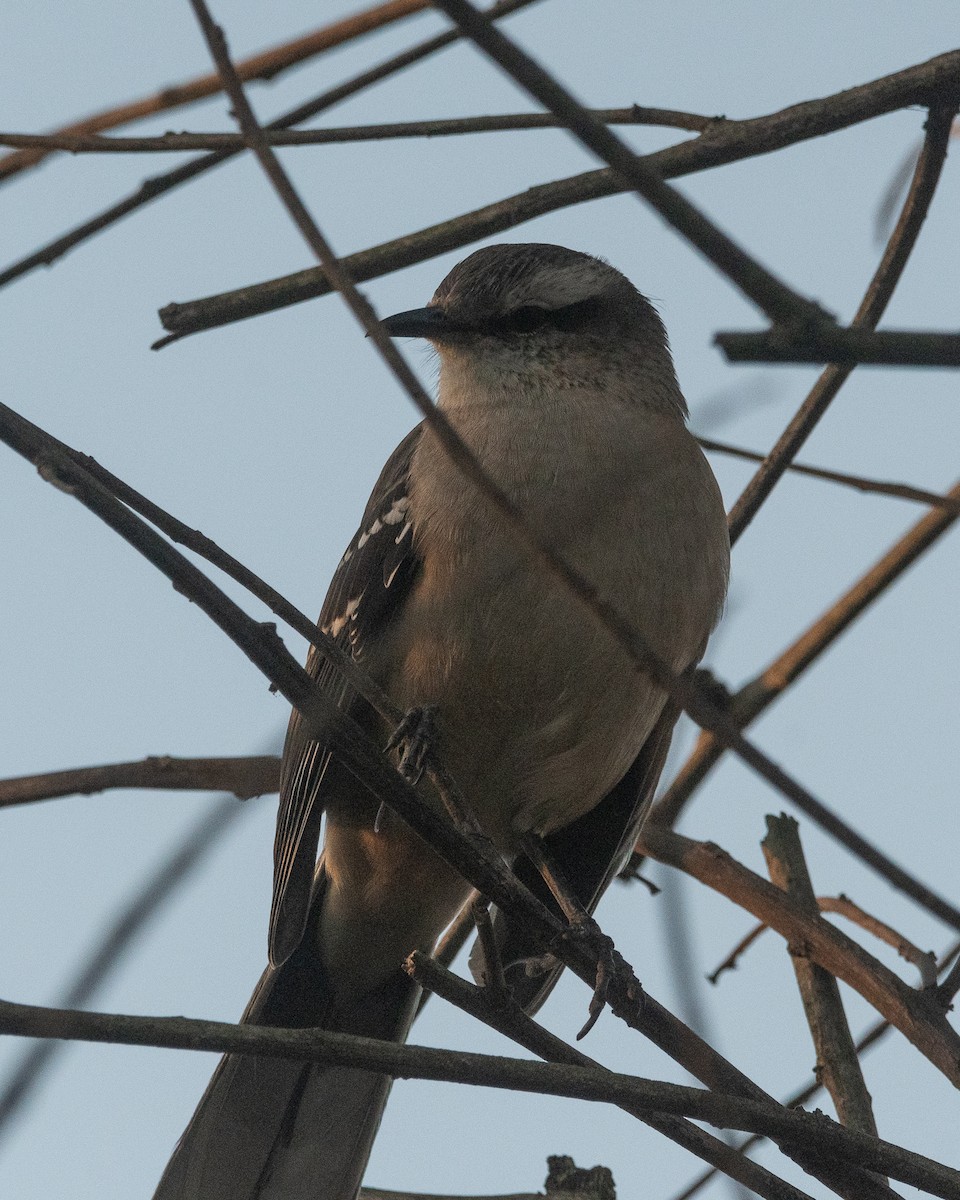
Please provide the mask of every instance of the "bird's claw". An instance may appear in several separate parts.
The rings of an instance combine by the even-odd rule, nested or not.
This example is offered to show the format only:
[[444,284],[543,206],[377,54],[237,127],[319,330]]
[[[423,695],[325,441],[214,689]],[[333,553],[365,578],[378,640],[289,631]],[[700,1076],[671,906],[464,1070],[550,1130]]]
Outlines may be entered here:
[[631,969],[615,949],[612,939],[603,932],[592,917],[586,915],[582,918],[572,921],[562,936],[568,940],[576,941],[587,946],[597,954],[597,969],[593,994],[588,1007],[588,1019],[577,1035],[577,1040],[584,1038],[595,1025],[607,1003],[611,985],[617,979],[623,979],[630,994],[640,986]]
[[401,720],[385,746],[386,752],[402,747],[398,767],[399,772],[411,786],[417,786],[422,776],[435,738],[436,710],[435,706],[419,706],[410,709]]

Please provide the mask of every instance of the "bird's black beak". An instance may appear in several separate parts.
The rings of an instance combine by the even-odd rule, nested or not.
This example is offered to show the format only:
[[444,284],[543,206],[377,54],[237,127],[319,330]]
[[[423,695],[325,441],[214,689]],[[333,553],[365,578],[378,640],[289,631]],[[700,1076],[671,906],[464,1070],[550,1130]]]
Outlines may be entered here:
[[423,308],[405,311],[383,319],[381,324],[391,337],[419,337],[431,340],[440,339],[447,335],[462,331],[463,327],[450,320],[440,308],[428,306]]

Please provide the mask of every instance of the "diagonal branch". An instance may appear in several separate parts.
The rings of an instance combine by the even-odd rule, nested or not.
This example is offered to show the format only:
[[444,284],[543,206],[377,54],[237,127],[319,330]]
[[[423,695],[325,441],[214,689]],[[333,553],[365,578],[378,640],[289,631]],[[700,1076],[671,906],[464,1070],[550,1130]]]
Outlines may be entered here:
[[[239,151],[224,151],[198,157],[162,175],[145,180],[135,191],[56,239],[0,271],[0,288],[40,266],[49,266],[72,249],[150,202],[235,156]],[[447,32],[435,36],[389,58],[352,79],[325,91],[315,98],[299,105],[271,123],[270,128],[281,129],[303,122],[367,88],[424,59],[459,40],[457,32]],[[491,16],[495,19],[529,6],[538,0],[498,0],[491,8]]]
[[[879,559],[854,585],[779,656],[734,695],[729,709],[741,726],[747,726],[802,675],[867,608],[884,594],[891,585],[928,549],[952,527],[960,513],[955,508],[937,508],[920,520]],[[719,740],[707,733],[702,733],[694,750],[670,786],[654,807],[652,819],[672,827],[693,793],[722,755],[723,748]],[[946,496],[953,506],[960,505],[960,486],[958,482]]]
[[[958,51],[822,99],[804,102],[756,119],[717,122],[704,134],[644,157],[645,164],[664,178],[675,178],[773,152],[833,132],[912,104],[932,103],[941,94],[954,87],[960,74],[960,55]],[[622,193],[625,189],[609,169],[600,169],[535,186],[457,217],[354,254],[342,260],[357,284],[492,236],[565,207]],[[321,269],[313,268],[206,298],[167,305],[160,313],[161,321],[172,336],[157,343],[158,347],[187,335],[322,296],[335,290]],[[25,270],[37,264],[23,259]],[[0,286],[7,277],[0,272]]]
[[739,863],[718,846],[690,839],[656,824],[647,824],[641,840],[645,852],[651,857],[685,872],[733,901],[780,934],[791,944],[805,944],[812,960],[857,991],[955,1085],[960,1088],[960,1035],[948,1024],[942,1007],[930,993],[915,991],[878,960],[817,913],[809,911],[793,897]]
[[[878,1132],[871,1101],[844,1009],[836,977],[810,959],[804,944],[792,942],[788,945],[816,1055],[816,1072],[830,1093],[839,1120],[846,1126],[876,1136]],[[800,841],[798,825],[794,819],[782,814],[778,817],[766,816],[767,833],[761,844],[771,880],[812,916],[820,913]]]
[[[371,8],[237,62],[238,73],[244,81],[271,80],[284,71],[326,51],[342,45],[427,8],[430,0],[388,0]],[[0,182],[40,163],[52,149],[72,149],[62,143],[72,137],[90,135],[186,105],[216,94],[222,90],[219,74],[213,72],[183,83],[166,86],[153,95],[107,109],[62,127],[42,144],[0,158]]]
[[562,120],[578,140],[609,166],[620,183],[648,202],[662,218],[696,248],[773,321],[799,325],[831,323],[832,318],[815,303],[793,291],[746,252],[611,131],[591,115],[564,87],[466,0],[435,0],[435,4],[524,90]]
[[[434,993],[546,1061],[603,1069],[600,1063],[555,1036],[528,1016],[509,996],[492,999],[490,989],[475,987],[443,967],[432,958],[415,951],[407,960],[404,968],[426,991]],[[621,1105],[623,1109],[663,1135],[768,1200],[811,1200],[804,1193],[733,1150],[723,1141],[706,1134],[693,1124],[680,1118],[667,1116],[633,1105]]]
[[[901,277],[925,219],[938,183],[946,156],[953,111],[946,107],[933,107],[928,116],[925,140],[899,220],[889,239],[882,258],[851,324],[852,329],[872,330],[876,328]],[[854,364],[830,365],[821,375],[778,441],[730,511],[728,521],[733,545],[739,539],[805,442],[853,370]]]
[[[448,821],[424,803],[349,717],[338,709],[288,653],[273,628],[253,621],[194,565],[118,501],[78,463],[76,454],[0,403],[0,439],[38,466],[42,477],[83,504],[175,583],[177,590],[198,606],[247,656],[303,716],[308,726],[320,725],[340,758],[362,784],[399,815],[471,884],[487,896],[592,987],[596,977],[598,956],[587,946],[563,937],[565,926],[524,888],[498,858],[483,857]],[[682,1064],[708,1087],[766,1102],[768,1096],[648,994],[639,996],[615,982],[608,999],[614,1013]]]

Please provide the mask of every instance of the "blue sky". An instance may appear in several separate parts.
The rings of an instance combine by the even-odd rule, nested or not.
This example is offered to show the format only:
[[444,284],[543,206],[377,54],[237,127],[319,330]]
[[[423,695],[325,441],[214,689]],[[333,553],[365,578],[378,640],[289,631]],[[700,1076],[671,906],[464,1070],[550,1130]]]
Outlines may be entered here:
[[[160,306],[311,266],[310,256],[252,160],[221,167],[0,294],[4,400],[218,541],[310,613],[315,611],[383,460],[416,416],[334,296],[150,352]],[[9,452],[0,471],[1,775],[161,755],[245,754],[279,744],[287,708],[229,642],[109,531]],[[946,894],[954,890],[958,542],[945,537],[755,728],[759,744],[854,824]],[[602,107],[637,103],[746,118],[855,85],[954,48],[957,6],[944,2],[758,3],[654,5],[544,0],[508,26],[583,98]],[[216,797],[116,793],[6,810],[0,856],[2,996],[37,1003],[55,1002],[115,911]],[[396,1087],[368,1174],[380,1186],[472,1194],[537,1190],[550,1152],[613,1168],[621,1198],[669,1196],[698,1169],[683,1154],[623,1115],[567,1102],[408,1082]],[[880,256],[872,223],[880,195],[921,132],[924,112],[906,111],[777,154],[683,179],[681,189],[792,285],[849,320]],[[209,1055],[74,1045],[0,1143],[0,1194],[20,1199],[148,1196],[214,1065]],[[757,326],[753,307],[637,199],[622,196],[540,218],[499,239],[553,241],[607,257],[659,305],[696,426],[718,394],[728,400],[718,436],[761,450],[771,445],[817,374],[812,368],[729,367],[711,344],[715,330]],[[346,254],[595,163],[565,133],[543,132],[287,150],[282,157],[336,251]],[[923,513],[918,506],[795,477],[785,480],[735,550],[730,611],[708,657],[720,677],[735,686],[764,666]],[[236,1018],[262,968],[274,802],[252,801],[211,859],[143,935],[92,1006],[105,1010]],[[6,15],[0,126],[36,131],[210,69],[188,5],[140,6],[88,0],[67,6],[21,6]],[[802,452],[804,461],[945,491],[956,478],[960,423],[955,372],[858,370]],[[803,1081],[814,1060],[783,943],[768,934],[718,990],[702,994],[717,1047],[777,1095]],[[62,156],[0,190],[2,267],[174,163],[174,158]],[[475,51],[461,45],[335,109],[325,120],[338,124],[527,109],[525,98]],[[865,1061],[882,1135],[935,1156],[955,1154],[956,1098],[938,1074],[895,1034]],[[889,326],[958,327],[957,163],[948,161],[926,228],[888,313]],[[785,805],[742,766],[725,761],[684,820],[684,832],[715,840],[760,872],[763,815]],[[683,1012],[665,945],[667,896],[615,886],[599,915],[652,993]],[[845,891],[928,949],[945,945],[950,936],[804,821],[802,833],[818,891]],[[264,119],[444,25],[426,14],[250,90]],[[292,1],[272,7],[222,3],[214,10],[238,58],[314,26],[319,6]],[[681,883],[697,976],[710,971],[752,923],[744,913],[693,884]],[[585,1049],[619,1069],[681,1081],[679,1069],[605,1015]],[[422,305],[460,253],[450,254],[364,286],[380,313]],[[502,1040],[433,1002],[414,1040],[511,1053]],[[142,131],[232,127],[220,98],[139,125]],[[579,1029],[588,996],[578,981],[564,980],[543,1016],[564,1037]],[[729,505],[751,475],[747,464],[712,460]],[[685,136],[644,127],[624,134],[644,152]],[[0,1085],[24,1048],[11,1039],[0,1047]],[[865,1004],[845,991],[855,1032],[873,1019]],[[414,345],[410,359],[430,384],[432,361]],[[322,6],[324,20],[355,10],[339,2]],[[912,971],[882,949],[878,954],[912,981]],[[249,612],[268,617],[230,584]]]

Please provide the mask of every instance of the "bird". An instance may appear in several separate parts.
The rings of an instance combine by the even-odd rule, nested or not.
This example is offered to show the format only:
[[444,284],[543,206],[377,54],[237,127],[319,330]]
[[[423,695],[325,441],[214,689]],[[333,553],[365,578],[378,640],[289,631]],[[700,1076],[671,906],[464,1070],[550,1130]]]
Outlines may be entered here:
[[[387,461],[328,591],[318,623],[405,713],[431,713],[430,749],[456,782],[481,830],[525,882],[556,909],[529,846],[549,854],[583,912],[589,914],[633,847],[663,766],[679,709],[557,578],[543,571],[501,515],[449,458],[428,420],[410,431]],[[729,567],[729,540],[720,489],[691,431],[663,325],[655,308],[622,273],[598,257],[549,243],[502,243],[478,249],[451,269],[428,304],[381,321],[390,337],[426,339],[439,358],[438,406],[485,471],[521,512],[526,523],[627,619],[666,666],[677,674],[695,669],[724,606]],[[430,951],[472,893],[464,879],[344,767],[322,733],[292,712],[283,754],[267,968],[241,1020],[282,1027],[314,1027],[402,1042],[413,1019],[419,989],[399,967],[411,950]],[[323,1065],[229,1054],[221,1061],[155,1192],[155,1200],[355,1200],[390,1086],[385,1076]],[[556,981],[560,967],[499,911],[493,921],[504,973],[517,1001],[533,1013]],[[318,686],[381,745],[396,746],[395,732],[313,647],[306,666]],[[425,803],[445,812],[427,773],[415,784]]]

